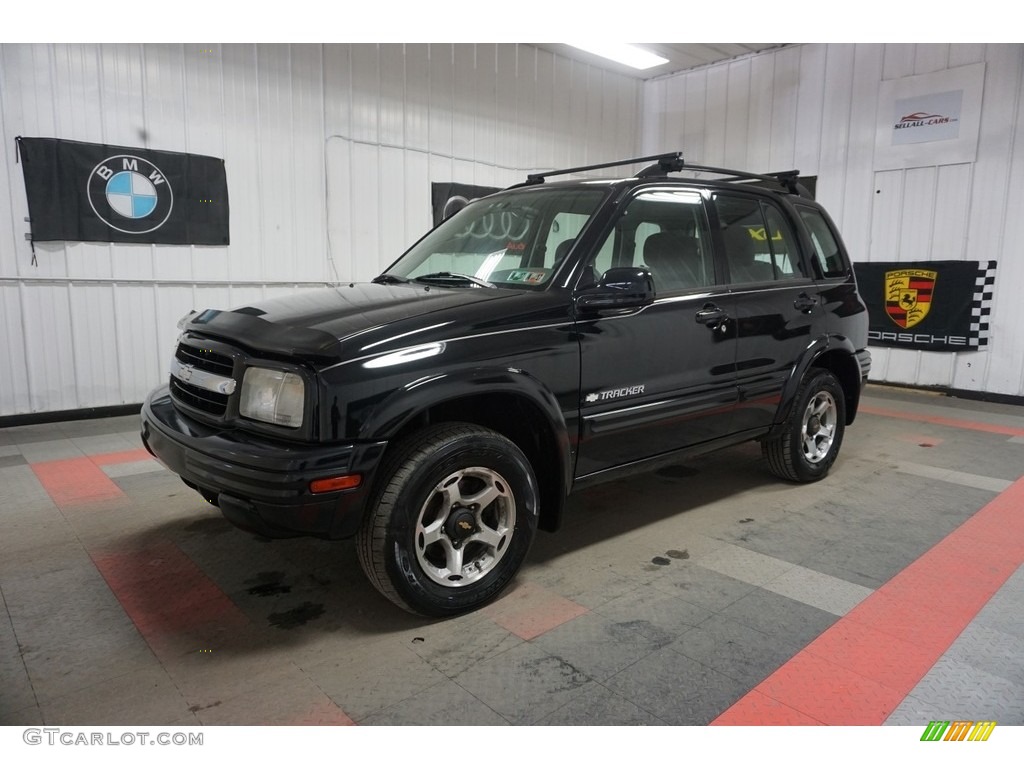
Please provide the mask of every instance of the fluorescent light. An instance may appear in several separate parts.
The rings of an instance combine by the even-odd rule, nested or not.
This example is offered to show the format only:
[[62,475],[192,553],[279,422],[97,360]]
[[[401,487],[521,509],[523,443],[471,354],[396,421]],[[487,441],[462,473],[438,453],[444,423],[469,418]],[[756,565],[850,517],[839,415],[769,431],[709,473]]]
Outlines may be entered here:
[[669,60],[631,44],[619,43],[565,43],[571,46],[640,70],[648,69],[668,62]]

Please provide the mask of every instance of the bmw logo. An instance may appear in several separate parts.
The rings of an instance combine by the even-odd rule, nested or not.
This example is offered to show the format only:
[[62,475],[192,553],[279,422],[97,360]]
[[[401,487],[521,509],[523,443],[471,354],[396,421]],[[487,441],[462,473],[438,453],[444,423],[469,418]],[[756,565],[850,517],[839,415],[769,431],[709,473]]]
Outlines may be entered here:
[[118,231],[133,234],[144,234],[156,230],[168,220],[173,206],[173,193],[167,178],[160,169],[151,162],[141,157],[129,155],[117,155],[108,158],[96,165],[89,175],[87,194],[92,210],[106,225]]

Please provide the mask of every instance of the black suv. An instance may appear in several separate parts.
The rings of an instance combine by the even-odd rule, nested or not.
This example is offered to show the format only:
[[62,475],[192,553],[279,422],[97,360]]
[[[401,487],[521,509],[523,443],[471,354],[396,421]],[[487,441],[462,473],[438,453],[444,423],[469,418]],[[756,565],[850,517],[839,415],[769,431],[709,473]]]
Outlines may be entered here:
[[[168,383],[150,394],[142,410],[142,438],[150,451],[239,527],[269,537],[308,535],[333,539],[357,536],[360,562],[372,583],[394,603],[416,613],[443,617],[472,609],[499,595],[523,562],[536,529],[556,530],[569,492],[626,472],[644,472],[689,454],[758,439],[771,471],[792,482],[821,480],[835,461],[847,425],[853,421],[870,364],[867,342],[868,317],[840,236],[825,211],[804,192],[794,172],[761,175],[685,164],[678,153],[532,175],[526,182],[473,202],[431,231],[371,283],[334,286],[227,311],[207,310],[185,316]],[[547,182],[546,177],[654,161],[630,179]]]

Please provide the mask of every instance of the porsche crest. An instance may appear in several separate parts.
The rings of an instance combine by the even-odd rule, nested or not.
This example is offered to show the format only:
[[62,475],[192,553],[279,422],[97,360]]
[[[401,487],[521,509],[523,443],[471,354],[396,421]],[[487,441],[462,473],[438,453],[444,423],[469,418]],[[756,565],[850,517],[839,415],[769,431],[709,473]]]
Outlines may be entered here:
[[895,324],[902,328],[910,328],[921,322],[927,315],[931,306],[937,276],[937,272],[919,269],[906,269],[885,272],[885,311]]

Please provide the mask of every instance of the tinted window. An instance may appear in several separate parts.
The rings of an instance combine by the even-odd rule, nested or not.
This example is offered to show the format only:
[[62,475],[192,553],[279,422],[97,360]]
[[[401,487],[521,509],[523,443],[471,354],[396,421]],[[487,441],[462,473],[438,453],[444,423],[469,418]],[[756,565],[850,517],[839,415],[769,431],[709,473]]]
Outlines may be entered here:
[[786,219],[776,207],[753,198],[716,194],[714,198],[718,212],[721,234],[730,271],[731,282],[739,284],[798,278],[804,275],[796,240]]
[[441,224],[388,269],[388,274],[415,279],[447,272],[467,275],[495,283],[524,287],[541,287],[549,281],[560,261],[565,258],[574,241],[600,204],[606,192],[598,189],[566,190],[539,188],[494,195],[473,202]]
[[594,276],[611,266],[645,266],[652,271],[656,292],[663,293],[691,290],[713,285],[716,281],[707,221],[700,193],[688,190],[645,191],[631,201],[606,238],[594,263]]
[[826,277],[840,277],[847,273],[837,241],[824,217],[815,209],[799,207],[799,213],[808,230],[814,250],[814,254],[822,273]]
[[773,205],[764,202],[763,208],[767,224],[766,236],[771,250],[771,258],[777,280],[805,276],[805,271],[796,239],[788,222],[781,212]]

